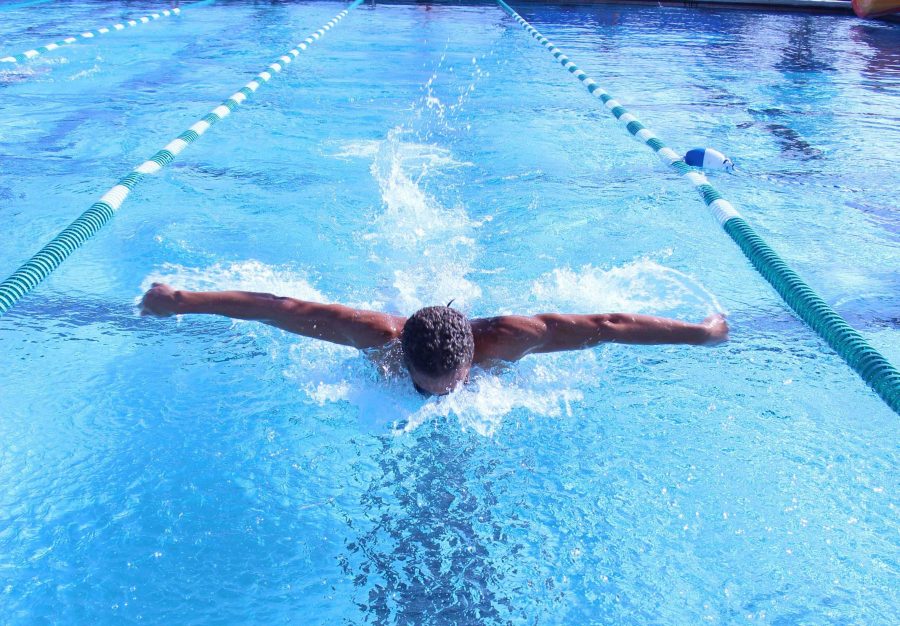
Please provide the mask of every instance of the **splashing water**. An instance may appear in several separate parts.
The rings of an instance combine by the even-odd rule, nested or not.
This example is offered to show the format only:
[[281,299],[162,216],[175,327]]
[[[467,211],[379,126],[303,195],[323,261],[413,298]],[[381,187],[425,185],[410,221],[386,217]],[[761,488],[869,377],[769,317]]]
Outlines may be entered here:
[[397,311],[412,312],[424,306],[453,299],[462,308],[466,308],[481,295],[481,289],[467,278],[474,268],[477,252],[473,231],[481,225],[471,220],[462,206],[447,208],[422,188],[424,177],[440,167],[463,165],[451,158],[447,149],[401,141],[406,131],[396,127],[380,145],[370,170],[381,191],[382,212],[374,218],[373,229],[363,237],[372,248],[372,253],[383,262],[385,272],[393,275],[392,285],[393,293],[387,295],[387,299]]
[[[579,390],[571,388],[573,381],[566,368],[555,367],[557,359],[531,360],[505,372],[474,371],[469,385],[446,397],[427,402],[406,417],[405,423],[398,425],[401,432],[411,432],[430,419],[448,418],[452,415],[456,416],[463,430],[470,429],[483,436],[490,437],[496,433],[506,418],[515,412],[527,415],[538,415],[548,419],[572,414],[571,404],[583,400],[583,393]],[[585,353],[580,360],[584,363],[581,372],[597,371],[593,354]]]
[[649,259],[642,259],[606,270],[587,265],[577,271],[569,268],[556,269],[533,282],[531,290],[535,306],[569,311],[575,313],[606,312],[630,312],[689,318],[704,317],[724,310],[714,295],[707,290],[699,281],[677,270],[663,266]]
[[[470,384],[448,396],[422,401],[405,375],[384,377],[374,363],[352,348],[303,339],[290,345],[284,373],[314,405],[346,404],[360,420],[360,427],[377,433],[392,427],[397,433],[410,432],[430,420],[456,418],[461,428],[491,438],[510,416],[553,418],[571,414],[571,405],[583,401],[583,389],[603,383],[607,379],[604,348],[582,352],[534,357],[502,369],[473,371]],[[700,284],[680,272],[645,259],[605,271],[588,265],[577,271],[567,268],[555,270],[535,281],[531,288],[533,308],[569,310],[575,312],[624,310],[663,314],[695,315],[721,309],[714,297]],[[272,267],[254,260],[195,269],[168,263],[145,279],[142,288],[149,288],[152,282],[166,282],[191,290],[239,289],[268,292],[327,303],[330,299],[312,286],[302,271],[291,267]],[[280,333],[273,331],[252,331],[274,344],[285,341]]]
[[207,268],[196,268],[167,263],[144,279],[141,286],[142,290],[148,290],[154,282],[168,283],[181,289],[200,291],[223,290],[241,290],[273,293],[278,295],[319,302],[329,302],[326,296],[311,286],[301,271],[288,266],[275,267],[253,260],[227,264],[216,264]]
[[[375,364],[352,348],[301,339],[290,347],[284,373],[314,405],[345,404],[359,417],[361,428],[379,433],[390,427],[397,433],[409,433],[430,420],[456,418],[462,428],[491,438],[511,415],[550,418],[571,414],[571,405],[584,399],[582,389],[604,383],[606,375],[602,349],[528,359],[502,370],[474,370],[469,384],[449,396],[422,401],[405,375],[384,377]],[[422,188],[425,178],[441,168],[464,167],[445,147],[401,140],[406,131],[397,128],[381,142],[347,142],[331,153],[336,158],[373,158],[370,172],[379,185],[383,207],[363,239],[393,274],[392,294],[386,299],[396,309],[407,313],[427,304],[455,298],[463,307],[469,307],[482,296],[480,288],[467,278],[476,266],[477,248],[472,232],[483,224],[473,222],[462,207],[446,208]],[[694,317],[722,310],[714,296],[690,276],[645,258],[606,270],[587,265],[579,269],[558,268],[533,281],[529,309],[580,312],[626,311]],[[200,268],[168,264],[144,279],[143,289],[158,281],[196,290],[237,289],[268,292],[322,302],[332,300],[312,286],[303,271],[290,266],[271,267],[255,260]],[[283,340],[276,330],[267,335],[274,344]]]
[[[442,197],[454,190],[446,178],[474,164],[456,159],[451,150],[430,140],[436,127],[448,131],[481,74],[479,69],[468,88],[462,89],[454,105],[442,105],[434,89],[437,71],[425,85],[421,100],[413,109],[412,123],[418,130],[403,126],[394,127],[383,140],[324,141],[321,152],[327,158],[369,161],[368,171],[379,187],[380,207],[372,216],[370,228],[359,237],[363,247],[382,268],[382,291],[373,299],[404,315],[428,305],[454,300],[461,309],[469,310],[483,297],[480,287],[469,279],[478,269],[477,231],[488,223],[472,220],[461,203],[442,201],[427,189],[437,178]],[[424,400],[413,389],[407,375],[384,375],[379,366],[354,349],[301,338],[289,347],[283,376],[294,382],[312,406],[343,404],[359,419],[360,428],[379,433],[390,427],[397,433],[409,433],[430,420],[456,418],[462,428],[491,438],[507,419],[570,416],[572,404],[583,401],[583,390],[603,383],[606,377],[605,348],[567,354],[541,355],[502,369],[473,370],[469,384],[446,397]],[[555,310],[577,313],[626,311],[699,318],[722,309],[714,296],[692,277],[645,258],[606,270],[587,265],[579,269],[559,268],[535,279],[530,287],[531,300],[505,303],[515,312]],[[203,269],[168,264],[144,280],[145,290],[154,281],[169,282],[188,289],[237,289],[268,292],[322,302],[332,301],[310,284],[304,272],[292,266],[271,267],[254,260],[239,263],[219,264]],[[280,332],[258,331],[272,342],[271,354],[282,353],[275,346],[284,341]],[[336,297],[354,306],[369,307],[368,303],[353,302],[355,297]]]

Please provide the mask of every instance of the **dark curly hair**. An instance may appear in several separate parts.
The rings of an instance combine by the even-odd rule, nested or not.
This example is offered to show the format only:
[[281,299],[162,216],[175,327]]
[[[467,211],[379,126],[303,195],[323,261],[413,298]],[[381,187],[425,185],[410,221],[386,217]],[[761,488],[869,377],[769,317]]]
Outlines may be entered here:
[[405,363],[417,371],[430,376],[442,376],[470,365],[474,354],[474,339],[470,323],[463,313],[446,306],[434,306],[421,309],[407,319],[401,334],[401,342]]

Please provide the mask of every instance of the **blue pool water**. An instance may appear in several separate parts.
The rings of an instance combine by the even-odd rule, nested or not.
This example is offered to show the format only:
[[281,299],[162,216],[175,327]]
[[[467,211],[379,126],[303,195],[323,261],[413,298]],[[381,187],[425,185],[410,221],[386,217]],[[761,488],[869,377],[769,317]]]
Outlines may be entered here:
[[[113,222],[0,321],[0,614],[2,623],[633,624],[659,623],[892,624],[900,611],[897,417],[793,315],[716,224],[692,190],[624,132],[568,73],[496,6],[376,5],[356,10],[242,107],[132,193]],[[713,182],[807,281],[894,363],[899,363],[900,27],[837,16],[620,6],[563,8],[531,4],[513,6],[677,150],[711,144],[736,159],[739,173],[711,175]],[[123,176],[343,8],[332,2],[219,2],[0,69],[0,274],[5,277]],[[716,310],[728,311],[733,340],[719,348],[609,346],[585,352],[530,357],[499,372],[479,373],[466,389],[447,398],[423,400],[405,379],[384,379],[355,351],[294,337],[263,325],[210,318],[143,319],[133,303],[155,279],[184,288],[242,288],[402,312],[450,300],[473,316],[512,312],[629,310],[698,320]],[[0,13],[0,53],[11,54],[161,7],[149,3],[57,2]]]

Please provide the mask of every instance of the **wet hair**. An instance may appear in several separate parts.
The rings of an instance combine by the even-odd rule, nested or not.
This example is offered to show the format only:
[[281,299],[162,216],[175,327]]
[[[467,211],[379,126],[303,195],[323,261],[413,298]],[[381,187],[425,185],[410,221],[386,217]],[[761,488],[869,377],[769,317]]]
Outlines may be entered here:
[[439,377],[471,365],[474,353],[474,339],[470,323],[464,314],[447,306],[433,306],[421,309],[407,319],[401,334],[401,344],[406,365],[428,376]]

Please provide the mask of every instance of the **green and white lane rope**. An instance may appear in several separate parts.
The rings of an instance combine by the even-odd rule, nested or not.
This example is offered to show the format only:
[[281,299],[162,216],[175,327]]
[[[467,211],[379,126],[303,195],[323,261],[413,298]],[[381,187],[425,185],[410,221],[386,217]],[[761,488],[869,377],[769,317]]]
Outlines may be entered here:
[[0,284],[0,318],[23,297],[37,286],[76,250],[110,221],[132,190],[146,175],[156,173],[173,161],[176,156],[201,136],[213,125],[225,118],[270,79],[338,23],[353,9],[360,5],[364,0],[356,0],[345,9],[295,47],[280,57],[238,91],[122,179],[87,210],[10,276]]
[[18,55],[0,58],[0,63],[21,63],[45,53],[76,42],[80,39],[90,39],[108,33],[151,22],[161,18],[180,14],[181,9],[175,8],[165,10],[135,19],[126,21],[92,31],[86,31],[76,36],[72,36],[59,41],[35,48]]
[[623,124],[628,132],[651,148],[665,164],[671,167],[694,186],[728,235],[735,241],[758,271],[776,290],[790,307],[833,348],[894,411],[900,414],[900,372],[837,313],[762,239],[727,200],[710,184],[705,175],[686,164],[683,159],[656,136],[546,38],[502,0],[497,0],[498,4],[557,59],[561,65],[582,82],[591,94],[601,100],[610,113]]

